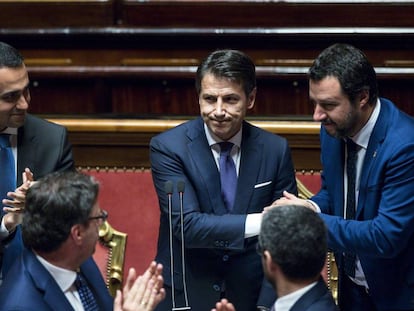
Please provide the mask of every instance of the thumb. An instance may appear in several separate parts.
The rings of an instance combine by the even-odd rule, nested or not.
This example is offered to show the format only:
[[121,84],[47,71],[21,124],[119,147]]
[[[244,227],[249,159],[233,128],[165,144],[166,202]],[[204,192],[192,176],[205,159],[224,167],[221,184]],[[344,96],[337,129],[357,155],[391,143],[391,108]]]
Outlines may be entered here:
[[297,198],[294,194],[290,193],[289,192],[285,190],[284,192],[283,190],[283,194],[285,198],[290,199],[295,199]]

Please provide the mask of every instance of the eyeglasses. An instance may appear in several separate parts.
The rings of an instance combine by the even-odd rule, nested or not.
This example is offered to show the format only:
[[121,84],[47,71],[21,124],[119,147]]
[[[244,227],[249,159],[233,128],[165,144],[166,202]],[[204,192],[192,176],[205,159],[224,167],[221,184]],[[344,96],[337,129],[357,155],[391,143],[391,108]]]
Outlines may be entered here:
[[88,220],[101,220],[103,222],[107,220],[108,216],[108,212],[104,210],[101,210],[101,214],[97,216],[94,216],[88,217]]

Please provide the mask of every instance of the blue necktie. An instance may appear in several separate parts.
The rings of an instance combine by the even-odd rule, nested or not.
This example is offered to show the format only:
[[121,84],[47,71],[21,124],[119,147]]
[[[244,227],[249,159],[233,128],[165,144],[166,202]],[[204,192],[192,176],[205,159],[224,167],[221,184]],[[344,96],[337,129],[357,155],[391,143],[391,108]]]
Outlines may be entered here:
[[221,191],[223,199],[228,211],[232,211],[233,207],[237,185],[237,176],[235,164],[232,158],[230,153],[234,143],[226,142],[219,143],[220,147],[220,158],[219,163],[220,169]]
[[[9,134],[0,134],[0,195],[1,199],[7,198],[7,192],[14,191],[16,187],[16,178],[15,163],[13,153],[10,144]],[[5,212],[1,211],[1,216]]]
[[75,283],[75,284],[83,306],[85,311],[99,311],[99,309],[95,299],[92,292],[88,286],[86,282],[79,272],[77,275]]
[[[355,189],[356,187],[356,174],[357,152],[357,145],[351,139],[347,139],[347,196],[346,215],[346,219],[355,219],[356,201]],[[347,276],[355,277],[355,265],[356,257],[355,253],[349,252],[344,253],[344,270]]]

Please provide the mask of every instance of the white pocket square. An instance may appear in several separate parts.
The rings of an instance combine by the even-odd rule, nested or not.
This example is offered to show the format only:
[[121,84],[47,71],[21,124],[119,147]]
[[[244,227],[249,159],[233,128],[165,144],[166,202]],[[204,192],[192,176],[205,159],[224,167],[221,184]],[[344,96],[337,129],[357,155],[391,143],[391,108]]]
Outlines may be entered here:
[[272,181],[268,181],[263,183],[257,184],[253,187],[256,188],[254,189],[266,186],[272,183]]

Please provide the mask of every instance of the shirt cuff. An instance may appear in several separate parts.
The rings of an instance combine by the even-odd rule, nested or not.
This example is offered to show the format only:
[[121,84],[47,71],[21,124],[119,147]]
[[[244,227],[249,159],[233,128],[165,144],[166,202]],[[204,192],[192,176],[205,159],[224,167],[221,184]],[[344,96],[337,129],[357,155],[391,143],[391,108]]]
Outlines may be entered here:
[[321,210],[319,206],[314,202],[310,200],[305,200],[309,203],[315,208],[315,212],[317,213],[321,213]]
[[9,232],[5,226],[4,221],[4,217],[1,218],[0,233],[0,240],[3,240],[8,237],[10,233]]
[[248,238],[259,235],[261,226],[262,217],[262,213],[255,213],[251,214],[248,214],[246,218],[245,227],[245,238]]

